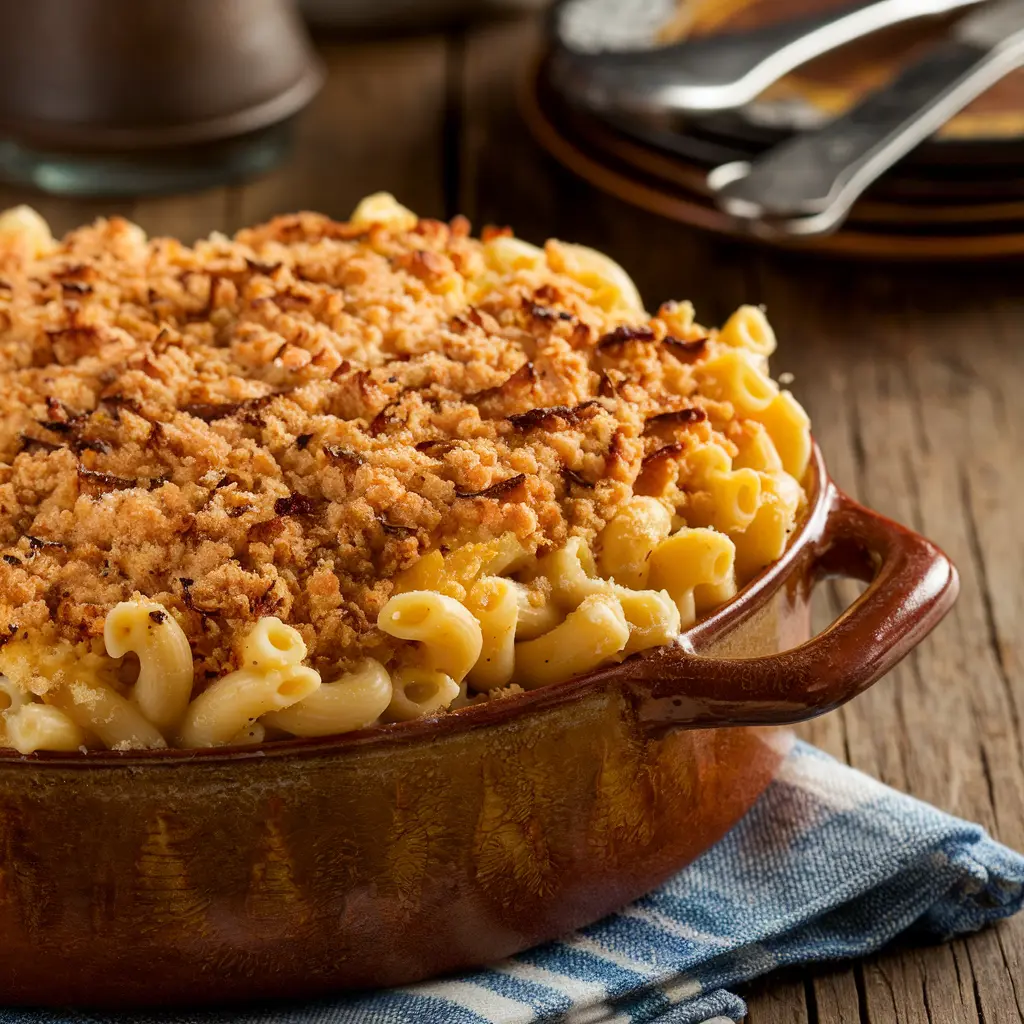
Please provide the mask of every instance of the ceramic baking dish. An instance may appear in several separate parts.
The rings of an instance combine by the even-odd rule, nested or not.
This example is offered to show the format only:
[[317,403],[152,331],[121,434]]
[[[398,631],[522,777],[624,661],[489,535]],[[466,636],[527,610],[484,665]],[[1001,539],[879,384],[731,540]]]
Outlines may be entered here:
[[[288,740],[261,748],[0,756],[0,1004],[107,1006],[194,1004],[283,996],[312,996],[352,986],[392,985],[498,959],[597,919],[657,885],[720,838],[750,808],[786,753],[787,733],[768,727],[798,722],[830,710],[859,693],[900,660],[940,619],[956,597],[957,575],[949,560],[930,542],[853,502],[831,484],[817,449],[809,473],[809,511],[786,553],[723,608],[685,633],[677,644],[576,680],[461,710],[438,719],[382,727],[324,740]],[[824,632],[809,640],[809,594],[823,575],[852,576],[869,582],[861,597]]]

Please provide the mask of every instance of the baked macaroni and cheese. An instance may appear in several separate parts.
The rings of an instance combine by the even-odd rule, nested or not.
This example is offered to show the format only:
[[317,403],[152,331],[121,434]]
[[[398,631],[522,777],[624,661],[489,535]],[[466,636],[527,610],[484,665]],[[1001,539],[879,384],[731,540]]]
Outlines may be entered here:
[[651,317],[623,269],[593,250],[552,240],[540,249],[497,229],[472,239],[467,222],[421,220],[386,194],[365,199],[346,224],[306,212],[188,247],[114,217],[57,240],[34,212],[21,207],[0,217],[0,744],[21,751],[200,747],[339,733],[432,715],[560,681],[672,641],[781,554],[801,512],[811,441],[804,410],[766,374],[775,338],[761,310],[744,306],[718,330],[701,328],[689,303],[667,303]]

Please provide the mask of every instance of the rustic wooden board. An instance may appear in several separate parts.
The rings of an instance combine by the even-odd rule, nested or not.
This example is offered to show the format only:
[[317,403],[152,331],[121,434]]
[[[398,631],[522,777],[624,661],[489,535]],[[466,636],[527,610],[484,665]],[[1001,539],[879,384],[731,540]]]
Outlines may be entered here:
[[[774,369],[793,372],[835,477],[855,496],[934,537],[955,558],[963,575],[963,595],[953,615],[890,677],[843,710],[804,727],[803,734],[837,757],[958,815],[981,821],[1001,840],[1024,850],[1024,575],[1022,452],[1024,440],[1024,289],[1019,264],[920,269],[906,266],[876,267],[765,253],[661,221],[592,190],[560,168],[532,143],[516,112],[515,91],[538,35],[532,21],[487,25],[451,35],[325,46],[329,82],[300,125],[296,152],[288,165],[252,184],[184,197],[115,204],[61,201],[0,189],[0,204],[32,200],[60,231],[107,210],[134,216],[150,231],[190,238],[302,207],[344,216],[362,194],[385,187],[425,215],[467,213],[477,222],[511,223],[528,239],[559,235],[603,248],[630,268],[651,306],[668,297],[692,297],[704,322],[719,322],[742,301],[765,302],[783,344]],[[946,947],[893,949],[854,965],[828,965],[759,982],[748,993],[753,1024],[909,1024],[917,1021],[986,1024],[1024,1020],[1024,920],[1016,920]],[[825,623],[857,590],[847,585],[822,587],[819,619]]]

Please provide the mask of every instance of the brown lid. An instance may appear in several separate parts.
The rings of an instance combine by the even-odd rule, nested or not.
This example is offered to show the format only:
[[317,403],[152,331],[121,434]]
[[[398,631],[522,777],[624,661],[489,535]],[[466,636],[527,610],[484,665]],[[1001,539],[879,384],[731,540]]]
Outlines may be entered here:
[[302,107],[319,88],[323,74],[292,0],[67,0],[0,0],[4,30],[0,35],[0,128],[20,141],[51,147],[97,150],[150,148],[207,141],[252,131],[288,117]]

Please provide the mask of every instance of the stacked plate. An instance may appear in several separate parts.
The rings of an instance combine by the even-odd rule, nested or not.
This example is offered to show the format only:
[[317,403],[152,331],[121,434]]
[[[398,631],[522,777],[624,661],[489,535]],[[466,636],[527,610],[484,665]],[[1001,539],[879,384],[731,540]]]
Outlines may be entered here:
[[[749,105],[733,112],[686,118],[671,114],[611,115],[594,109],[563,85],[551,55],[561,46],[589,45],[591,41],[570,37],[586,23],[572,16],[572,3],[557,9],[550,22],[549,50],[537,65],[526,90],[525,115],[536,137],[558,160],[595,185],[634,204],[688,224],[723,233],[740,234],[746,229],[716,206],[706,183],[708,172],[721,164],[750,160],[793,134],[820,126],[893,77],[903,65],[946,36],[951,19],[919,20],[866,38],[808,64],[779,81]],[[960,258],[1024,254],[1024,71],[1015,71],[983,95],[881,179],[856,204],[842,230],[828,237],[775,239],[781,245],[871,257]],[[682,0],[678,3],[634,3],[647,10],[621,22],[627,31],[651,32],[660,45],[714,33],[742,32],[841,6],[834,0]],[[602,31],[613,31],[606,19]],[[593,8],[600,0],[585,0]]]

